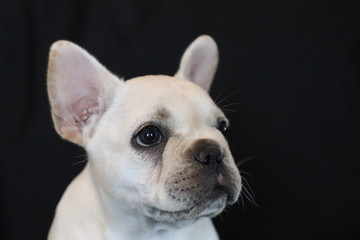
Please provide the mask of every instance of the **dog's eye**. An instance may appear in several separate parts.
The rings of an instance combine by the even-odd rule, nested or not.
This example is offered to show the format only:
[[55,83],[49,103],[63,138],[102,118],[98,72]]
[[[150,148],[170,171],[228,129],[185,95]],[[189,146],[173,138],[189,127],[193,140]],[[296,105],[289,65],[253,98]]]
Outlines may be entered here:
[[149,126],[145,127],[139,131],[135,138],[136,143],[140,146],[145,147],[150,147],[158,144],[162,141],[164,137],[160,130],[157,127],[153,126]]
[[229,128],[229,127],[225,121],[221,121],[218,126],[219,131],[224,134],[227,133],[227,132]]

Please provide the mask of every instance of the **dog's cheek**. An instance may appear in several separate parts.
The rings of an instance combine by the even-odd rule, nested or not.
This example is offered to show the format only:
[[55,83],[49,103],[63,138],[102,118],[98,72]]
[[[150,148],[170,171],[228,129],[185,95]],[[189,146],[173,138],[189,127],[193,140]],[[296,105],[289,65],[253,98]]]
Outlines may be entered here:
[[131,198],[136,200],[139,197],[135,194],[138,192],[137,186],[144,180],[140,179],[144,176],[147,176],[147,172],[141,167],[136,158],[131,152],[127,151],[120,146],[117,148],[108,144],[103,144],[95,141],[88,147],[89,161],[89,165],[96,183],[97,183],[99,191],[104,191],[106,196],[110,196],[115,200],[131,196]]

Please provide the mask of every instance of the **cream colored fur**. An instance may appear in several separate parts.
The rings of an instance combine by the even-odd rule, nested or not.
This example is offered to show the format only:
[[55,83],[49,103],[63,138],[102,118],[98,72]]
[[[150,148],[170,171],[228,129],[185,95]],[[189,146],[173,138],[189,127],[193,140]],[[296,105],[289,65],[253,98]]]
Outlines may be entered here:
[[[210,98],[207,92],[210,88],[216,69],[218,57],[216,43],[208,36],[201,36],[192,43],[184,53],[179,70],[175,76],[151,75],[124,81],[111,73],[83,49],[68,41],[58,41],[51,47],[48,72],[48,89],[52,115],[55,127],[60,136],[85,148],[89,159],[85,168],[69,185],[57,207],[56,214],[49,235],[48,240],[174,240],[186,239],[197,240],[216,240],[218,236],[210,218],[220,214],[227,204],[233,204],[238,198],[241,188],[241,179],[225,138],[219,130],[219,122],[228,124],[226,117]],[[147,126],[154,126],[162,132],[161,142],[143,148],[139,134]]]

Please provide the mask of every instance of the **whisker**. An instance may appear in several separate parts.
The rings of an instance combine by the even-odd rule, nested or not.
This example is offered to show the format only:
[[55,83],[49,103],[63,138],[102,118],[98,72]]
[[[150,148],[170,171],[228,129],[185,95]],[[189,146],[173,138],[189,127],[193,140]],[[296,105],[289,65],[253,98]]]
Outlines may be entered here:
[[222,109],[233,106],[241,105],[245,104],[242,102],[231,102],[233,103],[229,103],[225,105],[217,105]]
[[236,113],[239,112],[233,109],[220,109],[225,113],[226,112],[232,113]]
[[79,158],[84,158],[84,159],[77,162],[71,165],[75,166],[79,164],[81,164],[88,161],[87,156],[87,154],[83,154],[76,157]]
[[251,195],[255,200],[255,194],[250,185],[246,179],[246,178],[242,176],[242,179],[249,189],[248,190],[249,193],[251,193]]
[[[224,217],[223,219],[223,214],[220,214],[219,217],[222,224],[226,223],[225,222]],[[224,210],[225,212],[225,209]]]
[[236,163],[237,167],[238,167],[244,164],[249,161],[258,157],[259,157],[259,155],[255,155],[253,156],[247,157],[241,160],[240,162]]
[[79,161],[71,165],[76,166],[77,165],[88,161],[89,160],[86,159]]
[[240,170],[240,174],[242,175],[246,174],[245,175],[252,177],[250,178],[253,178],[253,175],[247,172]]
[[214,102],[217,103],[219,98],[220,98],[223,93],[223,91],[219,91],[221,92],[214,98]]
[[244,210],[245,208],[244,204],[244,200],[242,194],[240,194],[240,201],[238,202],[241,202],[242,209]]
[[231,210],[229,206],[225,206],[227,207],[222,211],[227,213],[231,212]]
[[257,203],[255,199],[251,196],[249,192],[245,186],[243,186],[243,191],[244,189],[243,195],[246,199],[254,205],[258,207],[260,207]]
[[243,90],[240,90],[235,92],[231,94],[230,94],[219,101],[215,101],[218,106],[222,104],[223,102],[232,97],[243,92]]
[[245,103],[237,102],[233,102],[235,103],[231,103],[223,105],[224,106],[218,105],[221,110],[225,112],[226,111],[230,111],[237,112],[237,110],[232,108],[233,106],[242,105]]
[[243,195],[249,202],[258,207],[260,207],[255,198],[256,197],[252,195],[251,192],[247,189],[245,185],[243,185],[243,190],[245,191],[242,191]]

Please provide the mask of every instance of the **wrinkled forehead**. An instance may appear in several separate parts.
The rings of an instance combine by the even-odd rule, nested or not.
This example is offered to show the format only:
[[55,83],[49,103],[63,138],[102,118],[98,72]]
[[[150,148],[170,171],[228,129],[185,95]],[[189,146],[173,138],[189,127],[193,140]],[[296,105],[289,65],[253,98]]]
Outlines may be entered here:
[[170,118],[174,118],[180,121],[193,121],[197,119],[203,121],[213,121],[214,116],[219,117],[223,116],[222,112],[219,110],[206,91],[191,82],[167,76],[151,76],[141,77],[126,81],[124,91],[126,101],[131,102],[126,106],[133,106],[133,109],[128,109],[129,112],[135,111],[138,116],[142,115],[140,111],[144,111],[144,117],[150,115],[149,118],[163,119]]
[[150,96],[157,97],[173,95],[177,95],[177,97],[208,97],[208,94],[201,88],[195,84],[189,81],[176,78],[164,75],[151,75],[147,76],[139,77],[125,81],[125,87],[128,93],[132,95],[141,94],[150,97]]

